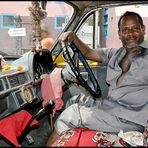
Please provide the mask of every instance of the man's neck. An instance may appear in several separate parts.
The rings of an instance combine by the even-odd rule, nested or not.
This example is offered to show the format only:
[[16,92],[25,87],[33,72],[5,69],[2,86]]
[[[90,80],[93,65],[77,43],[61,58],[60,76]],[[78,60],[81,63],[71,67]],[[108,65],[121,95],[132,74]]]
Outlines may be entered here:
[[140,53],[140,50],[139,45],[135,45],[131,46],[124,46],[125,50],[126,48],[127,54],[131,54],[132,55]]
[[131,48],[129,49],[128,47],[127,51],[130,55],[130,53],[135,53],[140,52],[140,51],[139,47],[134,47],[136,48]]

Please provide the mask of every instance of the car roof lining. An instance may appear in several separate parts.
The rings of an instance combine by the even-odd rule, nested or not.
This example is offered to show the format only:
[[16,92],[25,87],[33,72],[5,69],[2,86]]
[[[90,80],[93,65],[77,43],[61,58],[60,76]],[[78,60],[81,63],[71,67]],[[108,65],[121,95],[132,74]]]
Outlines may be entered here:
[[136,4],[134,5],[139,4],[147,4],[147,1],[142,1],[136,0],[128,1],[124,0],[126,1],[111,1],[113,0],[108,1],[104,1],[100,0],[102,1],[69,1],[67,2],[78,8],[79,10],[84,9],[89,7],[90,8],[96,8],[109,7],[118,6],[129,5]]

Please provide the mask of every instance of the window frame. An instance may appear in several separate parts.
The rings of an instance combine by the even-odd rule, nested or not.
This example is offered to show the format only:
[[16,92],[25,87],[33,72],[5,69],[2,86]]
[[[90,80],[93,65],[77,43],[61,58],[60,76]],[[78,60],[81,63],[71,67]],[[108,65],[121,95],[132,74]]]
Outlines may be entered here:
[[106,37],[109,35],[109,27],[108,29],[109,25],[109,21],[108,14],[109,16],[108,12],[108,8],[103,8],[102,11],[103,11],[102,16],[102,24],[103,36]]
[[[6,29],[9,28],[16,28],[15,20],[16,14],[7,13],[3,13],[1,14],[0,15],[0,27],[5,29],[6,27]],[[5,26],[4,23],[3,19],[4,19],[5,16],[13,16],[14,18],[14,25]]]
[[69,17],[65,15],[56,15],[54,18],[54,25],[55,29],[62,29],[62,26],[57,26],[57,19],[60,18],[65,18],[65,20]]

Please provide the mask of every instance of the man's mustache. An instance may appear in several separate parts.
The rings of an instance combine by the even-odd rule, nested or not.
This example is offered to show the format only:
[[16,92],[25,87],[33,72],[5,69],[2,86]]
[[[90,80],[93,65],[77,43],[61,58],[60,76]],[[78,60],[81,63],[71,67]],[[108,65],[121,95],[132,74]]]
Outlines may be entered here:
[[128,36],[127,36],[126,40],[128,41],[129,40],[136,40],[138,38],[135,36],[130,36],[132,35]]

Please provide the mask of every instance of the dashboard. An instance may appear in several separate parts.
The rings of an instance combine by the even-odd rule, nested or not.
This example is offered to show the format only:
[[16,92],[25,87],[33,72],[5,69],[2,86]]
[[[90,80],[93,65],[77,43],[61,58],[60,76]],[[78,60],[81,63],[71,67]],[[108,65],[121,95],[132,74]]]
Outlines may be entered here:
[[13,113],[22,108],[28,104],[30,104],[36,101],[40,101],[37,99],[39,99],[36,95],[35,89],[33,85],[33,81],[32,81],[28,71],[26,70],[22,71],[12,70],[7,70],[9,71],[4,71],[0,72],[0,119],[4,117]]
[[6,73],[1,74],[0,79],[0,95],[6,92],[7,90],[7,92],[15,89],[24,84],[28,83],[30,80],[28,73],[25,71],[21,72],[17,72],[11,73],[10,74],[5,72]]

